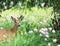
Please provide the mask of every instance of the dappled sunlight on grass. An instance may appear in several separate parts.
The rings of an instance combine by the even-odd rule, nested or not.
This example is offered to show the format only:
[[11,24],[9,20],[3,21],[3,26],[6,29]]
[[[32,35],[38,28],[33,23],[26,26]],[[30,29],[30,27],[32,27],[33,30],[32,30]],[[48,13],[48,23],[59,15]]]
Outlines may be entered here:
[[43,9],[39,8],[41,9],[35,8],[31,8],[31,11],[28,10],[30,9],[23,9],[25,10],[21,9],[16,8],[18,9],[12,9],[14,8],[7,10],[1,13],[3,14],[0,14],[4,17],[5,17],[9,20],[10,20],[10,16],[14,16],[15,18],[21,16],[19,15],[23,15],[25,19],[31,20],[32,21],[36,21],[34,22],[38,21],[49,20],[47,19],[51,18],[51,14],[52,10],[53,9],[49,8],[45,10],[46,9]]

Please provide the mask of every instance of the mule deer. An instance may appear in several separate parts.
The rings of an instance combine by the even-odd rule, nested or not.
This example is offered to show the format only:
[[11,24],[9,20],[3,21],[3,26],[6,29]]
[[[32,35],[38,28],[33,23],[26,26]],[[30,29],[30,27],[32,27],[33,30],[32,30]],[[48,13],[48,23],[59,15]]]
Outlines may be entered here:
[[8,30],[6,29],[0,29],[0,42],[4,41],[6,39],[10,38],[14,38],[17,32],[18,28],[20,25],[19,24],[23,19],[25,17],[21,16],[17,19],[15,19],[15,18],[11,16],[12,21],[15,23],[14,27]]

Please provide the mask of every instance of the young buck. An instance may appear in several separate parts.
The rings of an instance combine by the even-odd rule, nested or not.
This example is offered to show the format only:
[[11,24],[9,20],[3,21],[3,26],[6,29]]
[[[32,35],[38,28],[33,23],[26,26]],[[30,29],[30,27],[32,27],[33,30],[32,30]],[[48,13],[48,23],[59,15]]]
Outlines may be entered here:
[[23,19],[25,17],[21,16],[17,19],[16,19],[11,16],[12,21],[15,23],[14,27],[8,30],[6,29],[0,29],[0,42],[4,41],[8,39],[10,40],[15,37],[15,36],[17,32],[19,26],[21,25],[19,24]]

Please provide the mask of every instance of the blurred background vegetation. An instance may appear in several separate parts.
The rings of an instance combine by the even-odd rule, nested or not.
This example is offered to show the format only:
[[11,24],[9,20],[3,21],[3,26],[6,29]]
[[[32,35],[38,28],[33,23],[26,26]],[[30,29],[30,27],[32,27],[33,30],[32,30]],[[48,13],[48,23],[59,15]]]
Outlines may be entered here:
[[[51,46],[57,46],[55,45],[60,44],[60,0],[0,0],[0,16],[1,14],[0,19],[0,27],[2,27],[8,29],[12,28],[14,24],[11,20],[10,17],[12,16],[16,18],[20,16],[21,15],[25,16],[24,17],[24,20],[19,24],[21,25],[18,30],[16,38],[12,41],[13,42],[9,44],[12,44],[9,46],[47,46],[51,44]],[[54,34],[53,35],[50,31],[49,33],[50,35],[48,36],[50,36],[46,42],[44,39],[45,37],[38,36],[40,35],[39,30],[42,28],[47,28],[51,27],[53,31],[53,29],[54,29],[56,33]],[[9,43],[5,42],[0,45],[2,46],[8,46],[8,44]],[[53,39],[56,38],[57,40],[57,42],[55,43],[52,42],[52,38]],[[34,33],[30,35],[30,34],[27,33],[32,30]],[[37,29],[38,31],[39,32],[34,32],[34,29]]]
[[45,5],[43,7],[49,7],[54,6],[53,2],[56,2],[53,0],[1,0],[0,3],[0,9],[4,9],[5,11],[6,7],[8,9],[15,6],[16,7],[25,8],[36,7],[40,8],[38,7],[42,7],[41,5]]

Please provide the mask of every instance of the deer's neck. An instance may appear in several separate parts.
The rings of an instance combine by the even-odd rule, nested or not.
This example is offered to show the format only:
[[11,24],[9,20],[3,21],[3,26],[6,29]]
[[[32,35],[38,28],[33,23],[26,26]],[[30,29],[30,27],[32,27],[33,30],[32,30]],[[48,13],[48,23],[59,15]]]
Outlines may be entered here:
[[18,28],[16,25],[10,30],[13,32],[17,32]]

